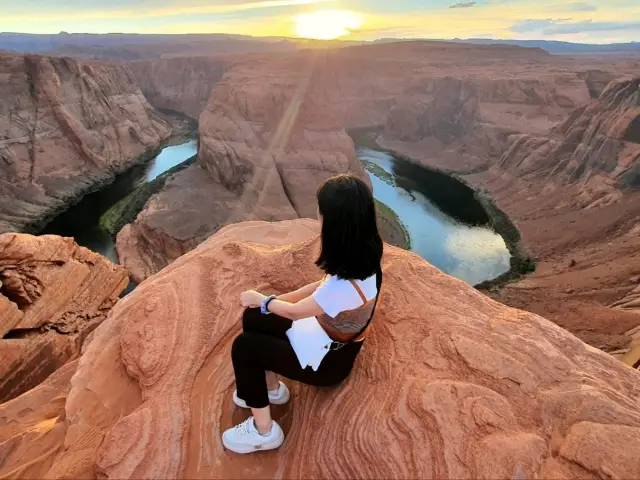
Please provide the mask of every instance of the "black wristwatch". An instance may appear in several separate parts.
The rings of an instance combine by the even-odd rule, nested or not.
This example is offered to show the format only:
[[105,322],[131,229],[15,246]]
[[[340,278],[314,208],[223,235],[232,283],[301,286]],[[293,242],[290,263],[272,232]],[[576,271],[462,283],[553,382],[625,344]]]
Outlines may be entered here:
[[272,313],[268,311],[268,306],[270,302],[276,298],[276,295],[270,295],[272,296],[265,297],[265,298],[262,303],[261,308],[261,313],[265,315]]

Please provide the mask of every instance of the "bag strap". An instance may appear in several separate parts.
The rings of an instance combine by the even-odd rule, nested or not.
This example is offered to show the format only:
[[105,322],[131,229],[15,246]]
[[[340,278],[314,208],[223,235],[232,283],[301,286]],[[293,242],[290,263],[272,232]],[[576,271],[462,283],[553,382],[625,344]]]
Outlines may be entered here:
[[377,292],[374,303],[372,312],[366,324],[365,325],[352,340],[347,343],[358,342],[364,340],[364,336],[374,317],[377,304],[381,292],[382,282],[382,270],[380,264],[377,269],[376,276],[376,282]]
[[363,305],[368,303],[367,299],[362,290],[359,286],[354,280],[350,280],[350,282],[359,295],[362,301],[363,301]]

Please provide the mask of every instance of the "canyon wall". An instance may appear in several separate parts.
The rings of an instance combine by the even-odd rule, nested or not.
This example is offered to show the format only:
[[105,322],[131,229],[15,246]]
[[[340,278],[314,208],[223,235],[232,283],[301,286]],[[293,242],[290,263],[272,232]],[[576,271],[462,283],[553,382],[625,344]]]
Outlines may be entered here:
[[[369,181],[357,157],[353,143],[343,127],[342,114],[331,109],[337,101],[336,83],[327,81],[342,63],[337,64],[331,52],[323,51],[283,58],[264,58],[252,57],[235,63],[213,90],[208,105],[200,116],[198,164],[191,166],[168,180],[163,191],[151,199],[136,220],[118,233],[117,248],[119,259],[129,270],[135,280],[142,280],[194,247],[223,225],[243,220],[280,220],[316,216],[315,193],[320,183],[333,174],[352,172]],[[351,78],[344,102],[355,92],[355,78]]]
[[39,237],[9,233],[0,235],[0,366],[0,403],[15,397],[39,384],[58,368],[79,355],[84,340],[104,319],[128,283],[127,272],[121,267],[90,251],[75,244],[74,239],[48,235]]
[[[466,174],[465,178],[472,186],[488,190],[501,208],[514,219],[522,235],[523,243],[537,259],[537,272],[518,283],[513,283],[491,293],[496,298],[510,305],[537,313],[551,319],[593,345],[620,356],[629,352],[632,332],[640,323],[636,308],[616,308],[620,304],[635,304],[626,300],[638,286],[640,275],[640,259],[636,253],[640,247],[638,173],[640,166],[640,139],[636,130],[640,116],[639,78],[623,75],[603,88],[601,83],[614,74],[590,70],[578,76],[585,81],[590,97],[600,91],[599,97],[568,112],[562,121],[545,130],[530,127],[517,133],[505,127],[502,143],[506,146],[485,158],[461,153],[454,141],[446,148],[454,153],[453,158],[445,153],[436,156],[428,146],[436,144],[433,139],[421,138],[422,132],[435,131],[448,123],[461,126],[462,137],[474,138],[474,131],[467,127],[470,116],[481,117],[481,100],[478,107],[469,99],[457,111],[455,101],[444,102],[450,109],[436,116],[437,97],[465,98],[460,91],[471,97],[479,90],[472,82],[458,83],[457,91],[437,90],[424,107],[414,106],[415,115],[407,118],[421,119],[426,126],[408,141],[388,140],[386,135],[393,125],[389,124],[380,139],[381,143],[421,163]],[[537,95],[540,104],[548,109],[550,96]],[[475,137],[475,142],[464,148],[481,146],[481,137]]]
[[640,190],[640,77],[619,79],[610,83],[604,90],[598,99],[573,112],[567,119],[543,137],[521,136],[513,138],[511,146],[503,155],[500,167],[504,170],[518,171],[519,175],[537,177],[581,185],[581,206],[594,206],[600,203],[608,203],[619,199],[621,190],[632,189]]
[[533,68],[526,69],[507,63],[502,68],[517,71],[516,75],[505,75],[495,71],[497,65],[490,65],[482,72],[464,72],[464,68],[457,69],[456,76],[417,78],[398,98],[388,114],[378,141],[382,146],[402,152],[406,152],[426,163],[457,172],[472,172],[498,163],[509,143],[509,136],[516,134],[540,135],[565,119],[576,108],[586,104],[590,101],[589,86],[581,73],[575,71],[543,72],[533,77]]
[[0,53],[0,232],[38,230],[57,213],[87,192],[108,182],[118,173],[133,165],[141,155],[157,147],[171,132],[171,126],[157,114],[140,91],[130,70],[122,65],[81,62],[65,58]]
[[386,246],[383,262],[384,279],[377,315],[351,376],[342,385],[325,390],[291,382],[292,402],[272,410],[287,436],[284,446],[270,453],[241,456],[223,450],[220,434],[250,414],[233,406],[234,377],[230,358],[232,339],[241,331],[239,293],[249,287],[276,293],[291,290],[322,276],[313,263],[318,250],[318,223],[307,219],[276,223],[254,222],[230,225],[144,283],[118,303],[90,339],[79,362],[70,363],[35,390],[0,406],[0,435],[6,448],[0,459],[0,476],[39,478],[419,478],[634,478],[640,469],[640,374],[541,317],[501,305],[464,283],[445,275],[412,253]]
[[[400,136],[411,132],[411,115],[404,110],[411,106],[415,95],[438,97],[436,109],[426,115],[437,120],[430,128],[449,136],[454,145],[476,145],[480,156],[492,148],[497,152],[506,144],[507,132],[518,131],[516,127],[503,127],[526,114],[532,119],[521,122],[526,131],[542,131],[589,97],[585,81],[572,72],[550,75],[541,80],[493,80],[491,76],[508,65],[515,77],[531,70],[533,62],[554,64],[553,57],[540,50],[511,47],[490,47],[422,42],[409,42],[389,45],[375,45],[329,50],[310,50],[288,54],[268,55],[250,54],[236,57],[231,65],[221,67],[217,59],[169,59],[156,63],[142,63],[144,71],[133,69],[154,106],[167,106],[191,114],[199,110],[204,93],[211,86],[201,81],[227,71],[213,89],[207,105],[200,116],[198,164],[174,176],[132,224],[118,235],[118,255],[137,281],[147,277],[199,243],[224,224],[251,219],[276,220],[315,216],[315,191],[319,183],[333,173],[352,171],[366,178],[346,129],[383,125],[396,115]],[[488,129],[484,125],[497,122],[504,132],[483,143],[462,133]],[[470,104],[450,113],[449,102],[468,86]],[[471,81],[450,79],[445,72],[463,64]],[[463,132],[452,128],[448,118],[464,123]],[[163,93],[158,96],[155,89],[161,83]]]
[[522,283],[519,288],[505,288],[498,298],[509,303],[548,316],[594,345],[623,357],[633,344],[631,332],[640,324],[639,310],[633,298],[640,282],[640,228],[638,222],[640,215],[640,77],[622,77],[610,83],[597,99],[572,113],[568,119],[543,136],[515,136],[500,163],[501,174],[489,172],[478,180],[488,186],[517,219],[525,238],[540,261],[539,273]]
[[228,57],[221,58],[199,57],[175,57],[150,61],[134,61],[127,64],[133,73],[137,82],[148,101],[156,108],[172,110],[183,114],[197,120],[209,101],[212,90],[232,64],[232,60]]

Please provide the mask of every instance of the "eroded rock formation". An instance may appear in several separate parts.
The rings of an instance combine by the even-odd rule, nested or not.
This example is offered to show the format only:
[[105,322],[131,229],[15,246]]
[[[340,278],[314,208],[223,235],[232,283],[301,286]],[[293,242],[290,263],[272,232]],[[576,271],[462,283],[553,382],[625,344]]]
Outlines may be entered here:
[[621,79],[610,83],[597,100],[573,112],[566,121],[554,128],[549,135],[543,137],[521,136],[514,139],[510,148],[503,156],[501,163],[502,169],[516,171],[521,175],[533,174],[537,177],[544,177],[582,185],[581,206],[594,206],[600,203],[609,203],[618,199],[620,190],[631,188],[640,188],[640,77]]
[[391,110],[385,126],[385,135],[395,137],[401,140],[414,142],[429,137],[434,137],[444,144],[448,144],[457,138],[469,132],[473,126],[478,107],[478,92],[473,85],[451,77],[447,77],[436,83],[431,101],[425,106],[412,95],[403,96]]
[[[273,55],[247,55],[236,58],[212,91],[208,105],[200,116],[198,164],[174,176],[131,225],[118,235],[118,257],[139,281],[177,258],[228,222],[256,219],[273,220],[315,216],[315,188],[324,178],[336,172],[357,172],[367,178],[356,157],[355,147],[345,130],[386,124],[388,116],[397,120],[397,134],[413,137],[427,136],[441,145],[434,155],[451,148],[450,157],[460,157],[458,147],[474,152],[476,161],[491,149],[497,159],[508,133],[514,131],[513,122],[526,114],[538,122],[530,131],[544,131],[562,112],[589,100],[585,81],[571,71],[537,80],[496,80],[491,76],[507,64],[516,78],[536,63],[553,62],[552,57],[541,50],[506,47],[494,47],[414,42]],[[217,67],[222,59],[165,59],[136,73],[154,104],[184,111],[196,112],[209,85],[202,82],[208,78],[215,80],[225,67]],[[472,80],[447,78],[444,72],[464,64]],[[415,104],[414,91],[430,100]],[[186,85],[185,96],[178,95],[174,88]],[[414,117],[406,109],[417,105]],[[185,65],[186,74],[179,68],[169,67]],[[497,123],[499,127],[484,128]]]
[[0,241],[0,402],[6,401],[36,386],[55,370],[79,354],[83,342],[88,334],[102,321],[128,283],[128,277],[124,268],[113,264],[99,255],[76,245],[73,239],[47,235],[39,237],[21,234],[2,234]]
[[248,414],[232,406],[234,381],[230,358],[231,341],[240,330],[239,292],[252,286],[273,293],[292,289],[321,276],[312,261],[317,253],[317,224],[307,219],[273,224],[256,222],[228,226],[122,299],[93,335],[79,361],[70,388],[67,370],[61,371],[38,388],[0,407],[0,435],[10,447],[0,459],[0,475],[82,478],[100,475],[109,478],[383,478],[513,478],[518,471],[525,478],[633,478],[640,469],[640,374],[541,317],[498,304],[457,279],[446,276],[413,254],[388,247],[383,262],[385,280],[377,318],[353,373],[343,386],[326,390],[291,383],[292,403],[275,411],[288,436],[281,450],[242,457],[223,450],[220,432]]
[[213,88],[219,81],[232,64],[231,58],[212,58],[204,57],[179,57],[167,58],[151,61],[139,61],[127,63],[143,93],[149,102],[156,108],[167,109],[179,112],[197,120],[207,105]]
[[70,202],[105,183],[137,161],[140,155],[158,146],[171,132],[171,126],[157,114],[141,93],[129,69],[121,65],[84,62],[63,58],[0,53],[0,232],[36,230]]
[[[412,156],[418,157],[426,163],[435,164],[442,168],[464,172],[484,169],[498,162],[508,145],[509,136],[515,134],[541,134],[566,117],[576,107],[586,104],[589,100],[588,84],[575,73],[567,72],[557,77],[542,74],[539,78],[529,78],[531,72],[521,71],[512,79],[505,78],[488,68],[483,75],[465,73],[463,68],[455,78],[450,76],[418,78],[399,96],[394,107],[390,111],[378,140],[381,145],[392,149],[410,152]],[[513,69],[517,67],[507,63],[506,68]]]
[[277,220],[316,216],[315,193],[321,181],[336,173],[354,172],[367,181],[368,177],[357,158],[353,142],[342,125],[340,114],[332,111],[326,99],[336,97],[327,78],[337,68],[335,59],[323,51],[293,58],[270,59],[261,66],[270,76],[255,74],[255,60],[237,63],[214,88],[208,106],[200,117],[198,165],[191,166],[168,181],[163,191],[152,199],[133,224],[126,227],[118,234],[117,247],[119,258],[137,281],[145,278],[188,251],[222,226],[242,220]]
[[630,334],[640,323],[635,303],[635,292],[640,274],[640,258],[637,254],[640,244],[640,194],[638,181],[640,169],[640,138],[636,131],[640,116],[639,78],[626,77],[612,82],[598,99],[574,111],[568,119],[543,136],[521,135],[513,137],[511,147],[493,169],[468,177],[471,184],[488,188],[505,211],[516,220],[526,244],[538,259],[538,273],[520,283],[506,286],[496,297],[513,306],[533,311],[557,322],[594,346],[613,352],[628,351],[632,342]]

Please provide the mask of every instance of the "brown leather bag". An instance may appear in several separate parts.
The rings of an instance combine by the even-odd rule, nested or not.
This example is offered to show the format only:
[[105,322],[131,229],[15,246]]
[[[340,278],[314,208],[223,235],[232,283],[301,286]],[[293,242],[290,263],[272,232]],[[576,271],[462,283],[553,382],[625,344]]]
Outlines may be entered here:
[[[355,335],[343,333],[336,330],[329,325],[322,321],[320,316],[317,318],[320,324],[334,342],[335,345],[332,345],[332,349],[338,349],[351,342],[362,342],[365,338],[366,334],[374,316],[379,296],[380,296],[382,283],[382,271],[379,265],[377,270],[376,281],[377,293],[374,302],[373,308],[365,326],[357,333]],[[361,309],[369,305],[370,301],[367,301],[366,297],[358,285],[352,280],[351,282],[365,304],[355,310]]]

